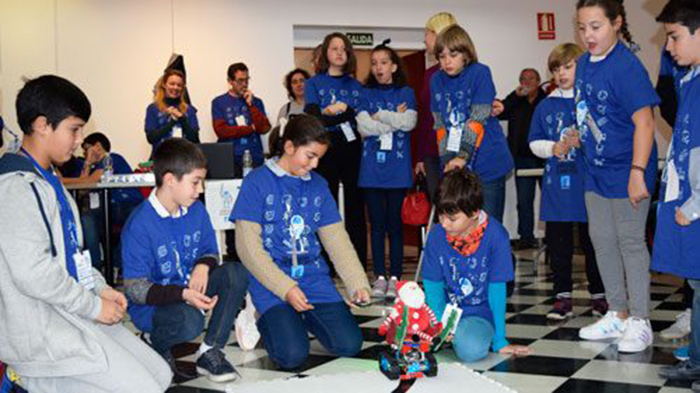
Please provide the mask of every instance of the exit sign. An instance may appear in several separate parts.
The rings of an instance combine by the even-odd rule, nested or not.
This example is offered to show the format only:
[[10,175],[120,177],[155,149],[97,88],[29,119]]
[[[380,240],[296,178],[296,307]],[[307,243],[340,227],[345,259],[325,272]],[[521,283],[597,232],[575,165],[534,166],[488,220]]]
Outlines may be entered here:
[[373,33],[346,33],[346,35],[352,44],[356,46],[374,46]]

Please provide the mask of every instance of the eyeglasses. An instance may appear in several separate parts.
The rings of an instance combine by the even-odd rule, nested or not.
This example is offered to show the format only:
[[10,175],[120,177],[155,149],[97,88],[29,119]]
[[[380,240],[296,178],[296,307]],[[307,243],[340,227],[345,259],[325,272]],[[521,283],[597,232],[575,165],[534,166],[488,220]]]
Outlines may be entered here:
[[246,77],[248,78],[237,78],[233,80],[236,83],[240,84],[249,82],[251,79],[251,77]]

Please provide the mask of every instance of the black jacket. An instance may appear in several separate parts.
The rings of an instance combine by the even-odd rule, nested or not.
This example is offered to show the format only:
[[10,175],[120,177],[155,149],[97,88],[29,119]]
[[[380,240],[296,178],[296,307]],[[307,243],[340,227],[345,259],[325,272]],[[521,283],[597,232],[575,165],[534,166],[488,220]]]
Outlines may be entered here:
[[529,149],[528,137],[531,121],[536,106],[546,97],[546,93],[540,88],[535,99],[531,104],[526,96],[522,97],[518,96],[514,90],[503,100],[504,110],[502,114],[497,117],[501,120],[508,121],[508,133],[507,138],[510,150],[513,156],[528,157],[538,158]]

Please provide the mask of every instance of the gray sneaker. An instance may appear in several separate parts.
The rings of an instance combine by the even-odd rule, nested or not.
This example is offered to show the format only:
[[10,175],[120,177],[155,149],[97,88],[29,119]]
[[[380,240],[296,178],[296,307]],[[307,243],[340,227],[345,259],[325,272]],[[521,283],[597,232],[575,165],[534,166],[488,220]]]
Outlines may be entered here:
[[385,296],[387,289],[387,285],[388,285],[387,281],[383,276],[379,276],[375,281],[372,286],[372,297],[381,298]]
[[392,276],[388,282],[388,286],[386,292],[386,298],[393,299],[397,298],[397,284],[398,280],[397,277]]

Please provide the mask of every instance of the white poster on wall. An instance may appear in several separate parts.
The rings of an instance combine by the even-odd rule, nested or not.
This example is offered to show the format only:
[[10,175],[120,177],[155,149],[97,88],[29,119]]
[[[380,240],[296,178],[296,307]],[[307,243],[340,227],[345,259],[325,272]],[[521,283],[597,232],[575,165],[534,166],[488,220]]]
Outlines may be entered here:
[[234,224],[228,220],[239,192],[242,181],[240,178],[233,180],[214,180],[206,181],[205,192],[205,205],[212,222],[213,228],[218,231],[223,230],[234,229]]

